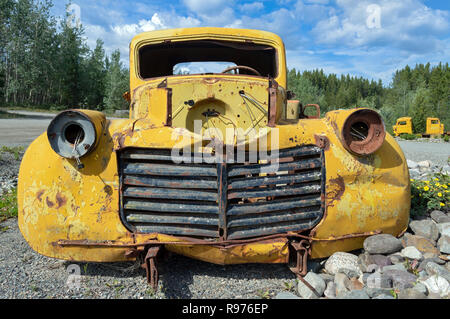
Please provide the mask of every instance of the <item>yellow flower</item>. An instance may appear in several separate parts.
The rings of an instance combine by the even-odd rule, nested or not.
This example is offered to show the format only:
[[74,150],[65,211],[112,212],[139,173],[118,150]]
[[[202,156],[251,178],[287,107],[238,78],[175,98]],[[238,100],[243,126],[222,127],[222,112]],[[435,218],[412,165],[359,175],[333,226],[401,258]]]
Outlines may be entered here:
[[448,185],[443,184],[442,187],[445,189],[449,188],[446,186]]
[[434,181],[438,181],[439,179],[438,178],[434,178]]
[[410,179],[411,182],[414,182],[414,179]]
[[424,188],[425,191],[428,191],[429,189],[428,185],[427,187],[426,185]]
[[441,202],[440,201],[440,205],[441,207],[445,206],[445,204]]
[[440,191],[438,194],[439,197],[442,197],[442,193]]
[[440,183],[435,183],[435,186],[439,187],[440,185]]

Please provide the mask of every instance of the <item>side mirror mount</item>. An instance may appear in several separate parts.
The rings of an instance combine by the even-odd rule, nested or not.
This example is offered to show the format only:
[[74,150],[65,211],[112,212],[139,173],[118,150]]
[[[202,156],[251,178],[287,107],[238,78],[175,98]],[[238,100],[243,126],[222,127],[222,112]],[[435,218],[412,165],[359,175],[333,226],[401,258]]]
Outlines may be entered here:
[[131,102],[131,97],[130,92],[126,91],[128,92],[125,92],[122,96],[127,102]]
[[[306,104],[302,109],[302,116],[306,117],[304,118],[316,119],[320,118],[320,106],[317,104]],[[314,115],[310,116],[305,114],[305,110],[308,108],[315,108],[316,111],[316,115]]]

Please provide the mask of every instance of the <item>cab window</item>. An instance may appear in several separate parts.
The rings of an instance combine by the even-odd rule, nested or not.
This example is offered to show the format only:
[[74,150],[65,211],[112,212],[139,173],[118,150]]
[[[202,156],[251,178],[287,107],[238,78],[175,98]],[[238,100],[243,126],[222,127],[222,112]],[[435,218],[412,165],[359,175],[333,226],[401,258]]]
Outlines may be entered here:
[[[257,44],[250,42],[240,42],[209,40],[197,40],[193,41],[166,41],[162,43],[146,45],[139,49],[139,66],[138,68],[141,79],[176,75],[179,70],[174,67],[183,63],[204,62],[213,62],[218,63],[225,62],[224,65],[235,65],[251,67],[260,73],[264,78],[269,76],[273,78],[277,76],[277,56],[275,48],[267,45]],[[243,69],[239,69],[239,74],[252,75],[256,75],[249,70]],[[212,72],[216,74],[222,72],[215,69]]]

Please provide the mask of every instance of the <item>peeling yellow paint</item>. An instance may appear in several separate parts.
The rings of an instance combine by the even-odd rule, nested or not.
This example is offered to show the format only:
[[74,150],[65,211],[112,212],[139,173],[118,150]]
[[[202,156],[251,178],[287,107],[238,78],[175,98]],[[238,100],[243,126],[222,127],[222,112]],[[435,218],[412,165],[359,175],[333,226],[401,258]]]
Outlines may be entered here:
[[[57,246],[59,240],[84,240],[104,242],[113,242],[117,245],[141,244],[151,240],[165,242],[168,249],[187,256],[210,262],[221,264],[254,262],[263,263],[287,262],[289,254],[286,241],[282,239],[269,242],[258,242],[233,246],[225,249],[206,245],[181,245],[177,237],[158,234],[131,234],[121,222],[119,211],[119,180],[116,151],[128,147],[170,149],[191,146],[198,137],[193,130],[192,121],[201,117],[203,130],[214,126],[222,133],[234,126],[247,130],[252,127],[264,128],[243,143],[248,149],[249,141],[256,141],[260,145],[267,139],[268,151],[277,135],[280,149],[316,144],[316,134],[326,137],[329,143],[324,149],[325,175],[325,216],[312,231],[313,237],[320,240],[312,242],[311,253],[313,258],[326,257],[337,251],[346,251],[361,248],[364,237],[334,239],[344,236],[379,231],[397,236],[407,228],[410,205],[410,188],[408,171],[403,153],[394,139],[388,134],[383,145],[372,155],[362,157],[351,154],[342,145],[340,131],[346,118],[355,110],[330,111],[323,119],[303,119],[281,125],[278,121],[286,104],[286,73],[283,44],[277,36],[264,39],[266,33],[248,32],[247,36],[263,43],[272,43],[283,54],[279,57],[280,71],[276,79],[279,84],[276,117],[278,125],[274,128],[267,128],[267,117],[261,115],[268,110],[268,79],[242,75],[235,77],[231,75],[203,76],[176,76],[167,78],[167,87],[180,89],[172,91],[172,112],[178,112],[171,126],[166,123],[167,97],[159,86],[163,78],[141,80],[135,73],[135,51],[132,51],[130,64],[133,96],[130,119],[120,119],[107,121],[96,148],[82,159],[85,168],[79,171],[74,162],[60,157],[51,148],[45,133],[35,140],[26,151],[21,164],[18,186],[19,226],[24,237],[33,249],[46,256],[69,260],[103,262],[130,260],[124,255],[128,248],[117,248],[70,246]],[[230,93],[233,86],[243,89],[259,101],[264,112],[255,112],[256,117],[261,116],[261,121],[255,121],[245,110],[241,96]],[[232,34],[212,28],[210,34],[201,33],[200,39],[216,34],[218,38],[233,38],[235,42],[243,40]],[[217,117],[206,118],[203,114],[210,107],[219,110],[224,119]],[[132,50],[145,42],[145,36],[138,36],[132,43]],[[197,104],[192,111],[185,103],[186,97],[195,98]],[[161,31],[160,36],[177,36],[171,31]],[[178,30],[180,36],[188,37],[190,31]],[[225,136],[225,143],[235,144],[235,140]],[[201,145],[203,151],[210,145]]]

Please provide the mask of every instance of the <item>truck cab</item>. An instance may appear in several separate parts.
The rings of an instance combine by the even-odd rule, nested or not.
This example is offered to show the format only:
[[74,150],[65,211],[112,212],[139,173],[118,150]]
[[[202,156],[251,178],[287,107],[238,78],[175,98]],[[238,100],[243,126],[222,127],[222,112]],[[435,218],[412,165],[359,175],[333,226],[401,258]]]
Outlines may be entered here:
[[424,135],[430,137],[428,136],[435,135],[440,135],[444,134],[444,125],[440,123],[440,122],[439,118],[435,118],[429,117],[428,119],[427,117],[426,127],[426,131]]
[[136,120],[146,118],[152,119],[155,123],[185,128],[194,133],[194,120],[202,121],[198,125],[202,131],[213,128],[226,136],[226,130],[238,127],[246,133],[267,126],[272,127],[282,119],[286,102],[286,66],[284,45],[279,37],[269,32],[236,29],[232,35],[227,29],[212,28],[185,29],[165,30],[140,34],[132,40],[130,50],[130,73],[131,107],[130,118]]
[[412,121],[411,117],[400,117],[402,118],[398,118],[396,123],[393,127],[393,131],[395,136],[399,136],[401,134],[412,134]]

